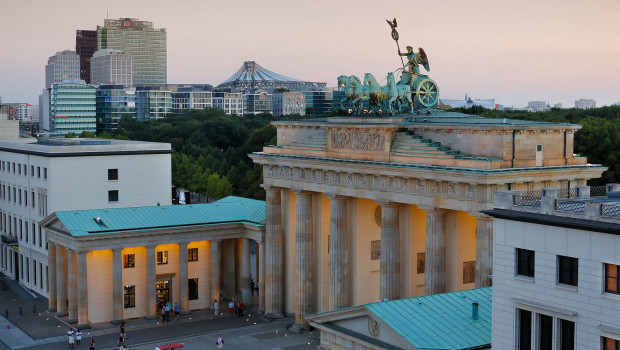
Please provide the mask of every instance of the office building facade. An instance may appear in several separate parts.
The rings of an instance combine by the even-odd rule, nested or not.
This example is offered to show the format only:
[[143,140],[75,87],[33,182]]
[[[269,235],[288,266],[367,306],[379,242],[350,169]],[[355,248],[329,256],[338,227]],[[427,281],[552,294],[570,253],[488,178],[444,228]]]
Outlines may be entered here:
[[140,87],[136,89],[136,116],[139,121],[145,121],[151,119],[159,119],[172,112],[172,92],[163,90],[156,89],[153,87]]
[[96,129],[96,102],[95,95],[96,89],[92,86],[86,84],[82,81],[72,81],[68,80],[64,82],[52,84],[51,88],[47,90],[49,94],[49,124],[51,132],[66,134],[71,133],[78,135],[85,131],[95,133]]
[[103,49],[95,52],[90,62],[92,85],[100,85],[105,84],[122,85],[125,87],[130,87],[133,85],[132,72],[132,57],[124,52],[117,50]]
[[67,80],[80,80],[80,58],[75,51],[65,50],[61,52],[57,52],[54,56],[49,57],[45,70],[46,83],[45,88],[49,88],[52,84],[61,82]]
[[241,93],[227,92],[213,92],[212,96],[213,100],[213,107],[223,109],[225,114],[232,115],[239,115],[243,114],[243,97]]
[[304,91],[303,93],[305,98],[306,108],[305,115],[319,115],[331,112],[333,104],[334,99],[332,90],[319,90],[315,91]]
[[90,60],[96,50],[97,52],[97,31],[91,30],[76,30],[76,52],[80,58],[80,79],[85,81],[87,84],[91,84],[90,73]]
[[243,114],[251,114],[272,113],[273,109],[272,98],[272,94],[265,92],[255,92],[251,93],[247,92],[243,94]]
[[136,112],[135,89],[128,89],[121,85],[100,85],[96,91],[96,131],[97,135],[105,132],[112,135],[117,129],[120,120],[124,115],[136,118]]
[[176,115],[181,115],[191,109],[203,109],[209,107],[213,107],[213,103],[212,92],[192,89],[194,88],[180,88],[179,91],[171,93],[172,97],[172,113]]
[[120,50],[132,56],[133,72],[133,81],[134,85],[165,84],[167,81],[167,53],[166,30],[155,28],[152,22],[142,21],[131,18],[123,18],[119,19],[108,19],[104,20],[104,26],[97,26],[97,41],[98,49],[109,49]]
[[596,108],[596,101],[592,99],[581,99],[575,101],[575,108],[580,109],[587,109]]

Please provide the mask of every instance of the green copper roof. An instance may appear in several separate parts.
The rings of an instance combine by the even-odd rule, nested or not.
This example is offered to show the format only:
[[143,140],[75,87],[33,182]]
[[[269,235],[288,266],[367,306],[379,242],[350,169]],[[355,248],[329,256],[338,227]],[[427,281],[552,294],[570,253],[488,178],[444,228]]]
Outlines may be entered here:
[[[153,229],[180,226],[196,226],[242,222],[263,226],[265,221],[266,211],[266,205],[264,201],[255,200],[238,197],[230,196],[215,202],[207,204],[178,205],[124,208],[119,208],[56,212],[55,214],[58,218],[67,228],[72,236],[79,236],[137,230]],[[95,219],[100,218],[99,224]]]
[[[464,349],[483,346],[491,344],[492,287],[488,287],[419,297],[368,304],[364,306],[417,349]],[[472,305],[475,301],[479,303],[479,316],[477,321],[472,319]]]

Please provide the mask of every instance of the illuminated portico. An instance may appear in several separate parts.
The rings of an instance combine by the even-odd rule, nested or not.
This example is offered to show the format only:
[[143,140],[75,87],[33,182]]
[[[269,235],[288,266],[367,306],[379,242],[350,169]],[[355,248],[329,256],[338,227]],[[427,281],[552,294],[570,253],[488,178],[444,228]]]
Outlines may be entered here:
[[[266,290],[283,291],[281,296],[267,293],[264,309],[296,314],[296,326],[303,327],[306,323],[302,315],[387,299],[395,299],[492,285],[492,220],[480,212],[492,207],[494,191],[509,189],[536,190],[544,187],[572,188],[600,175],[605,168],[586,164],[585,158],[572,156],[572,138],[579,125],[544,123],[513,120],[494,120],[435,110],[432,114],[366,118],[350,117],[333,117],[322,120],[275,122],[278,132],[278,145],[250,155],[254,161],[262,165],[264,185],[267,190],[267,220],[266,258],[281,262],[282,269],[266,279]],[[313,266],[309,272],[298,254],[308,255],[298,243],[299,238],[307,240],[309,230],[300,222],[310,227]],[[306,300],[299,295],[309,296],[311,308],[305,307]],[[282,237],[271,241],[268,236]],[[539,167],[537,157],[543,157]]]

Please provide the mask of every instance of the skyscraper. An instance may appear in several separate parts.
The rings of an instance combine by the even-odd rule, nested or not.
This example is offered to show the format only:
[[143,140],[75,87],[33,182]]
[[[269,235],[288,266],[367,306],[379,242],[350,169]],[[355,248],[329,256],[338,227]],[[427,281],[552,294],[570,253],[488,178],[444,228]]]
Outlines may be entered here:
[[167,64],[166,29],[155,29],[152,22],[142,21],[131,18],[122,18],[120,19],[108,19],[104,20],[104,26],[97,26],[97,44],[99,49],[109,49],[120,50],[132,56],[133,74],[133,85],[162,84],[167,83]]
[[49,57],[48,62],[45,68],[46,80],[45,88],[49,88],[54,83],[58,83],[67,80],[76,80],[80,79],[80,60],[75,51],[65,50],[61,52],[57,52],[54,56]]
[[76,51],[80,58],[80,79],[84,81],[89,84],[91,83],[90,76],[90,61],[94,53],[97,49],[97,31],[91,30],[76,30]]
[[132,57],[124,52],[117,50],[103,49],[95,52],[95,53],[91,59],[91,82],[93,85],[112,84],[122,85],[125,87],[132,87]]

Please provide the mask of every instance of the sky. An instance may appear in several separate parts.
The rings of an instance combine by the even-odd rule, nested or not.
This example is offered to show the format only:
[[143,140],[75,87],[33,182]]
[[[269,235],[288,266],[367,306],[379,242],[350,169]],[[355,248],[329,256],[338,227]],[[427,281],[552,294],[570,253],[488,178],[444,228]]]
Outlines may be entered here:
[[305,1],[283,0],[134,0],[78,1],[0,0],[3,15],[0,21],[0,94],[3,102],[38,103],[38,96],[44,88],[44,72],[48,57],[65,49],[75,50],[76,29],[95,30],[107,16],[112,19],[129,17],[154,22],[155,28],[167,28],[168,82],[219,84],[235,73],[245,61],[251,60],[276,73],[303,80],[327,82],[327,86],[335,86],[338,75],[356,75],[362,78],[368,71],[384,84],[387,73],[402,67],[387,19],[397,18],[400,47],[422,47],[428,55],[431,70],[428,74],[439,86],[441,99],[463,99],[466,93],[470,98],[495,98],[496,103],[522,108],[529,101],[546,101],[572,108],[575,100],[582,98],[596,99],[598,106],[614,104],[620,100],[620,0],[518,0],[445,0],[425,1],[311,0]]

